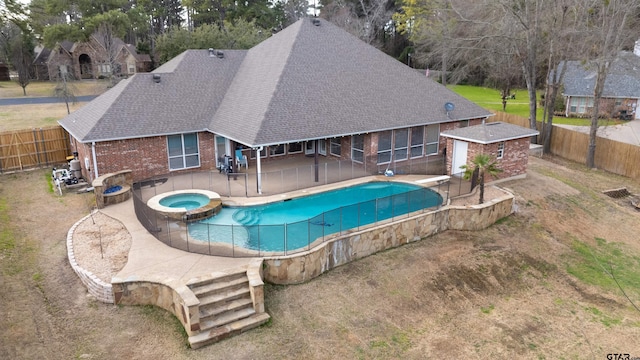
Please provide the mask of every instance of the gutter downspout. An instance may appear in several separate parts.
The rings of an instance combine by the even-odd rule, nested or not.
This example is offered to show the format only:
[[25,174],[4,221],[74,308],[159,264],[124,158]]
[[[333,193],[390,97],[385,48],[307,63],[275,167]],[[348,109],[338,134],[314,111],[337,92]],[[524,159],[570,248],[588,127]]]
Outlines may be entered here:
[[96,147],[96,143],[94,142],[92,142],[92,159],[93,163],[94,173],[95,178],[99,177],[98,172],[97,162]]
[[259,146],[257,149],[256,159],[257,159],[256,163],[257,179],[257,191],[259,195],[262,195],[262,191],[261,170],[261,158],[260,154],[263,149],[263,146]]

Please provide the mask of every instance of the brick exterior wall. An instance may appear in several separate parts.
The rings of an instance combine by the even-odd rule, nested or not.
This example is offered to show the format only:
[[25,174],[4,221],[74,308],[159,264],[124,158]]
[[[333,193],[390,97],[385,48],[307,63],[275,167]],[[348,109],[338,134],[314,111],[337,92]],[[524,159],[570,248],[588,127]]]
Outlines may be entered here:
[[[528,137],[504,142],[504,150],[502,159],[497,159],[497,166],[503,170],[496,178],[486,178],[485,181],[490,182],[496,180],[503,179],[526,174],[526,170],[528,161],[530,141]],[[478,154],[489,154],[494,160],[497,157],[498,143],[486,144],[472,143],[468,143],[467,156],[467,164],[471,164],[472,159]],[[446,157],[446,164],[447,174],[451,174],[451,170],[453,158],[453,143],[454,139],[449,138],[445,138],[447,148],[452,150],[447,152]]]
[[[97,162],[98,175],[116,172],[127,169],[133,170],[132,177],[134,182],[171,173],[194,170],[190,169],[170,171],[168,161],[166,136],[151,137],[103,142],[96,142],[95,147]],[[199,132],[198,137],[200,156],[200,166],[196,170],[216,170],[215,145],[215,134],[208,132]],[[78,152],[78,158],[81,162],[83,178],[89,182],[93,181],[95,177],[92,150],[92,144],[81,144],[71,137],[71,150]],[[378,138],[375,133],[364,134],[364,154],[367,169],[375,169],[377,164]],[[351,136],[346,136],[341,139],[341,153],[340,160],[349,160],[351,156]],[[302,153],[288,154],[271,157],[262,158],[261,162],[277,161],[306,156],[303,149]],[[438,153],[442,154],[445,148],[451,148],[446,138],[440,137]],[[461,127],[459,122],[441,124],[440,131]],[[326,143],[327,156],[330,156],[330,143],[327,138]],[[481,119],[470,120],[470,125],[482,123]],[[250,166],[255,166],[256,159],[250,159],[248,155]],[[88,159],[89,165],[87,168],[85,159]],[[243,154],[250,155],[246,149]]]

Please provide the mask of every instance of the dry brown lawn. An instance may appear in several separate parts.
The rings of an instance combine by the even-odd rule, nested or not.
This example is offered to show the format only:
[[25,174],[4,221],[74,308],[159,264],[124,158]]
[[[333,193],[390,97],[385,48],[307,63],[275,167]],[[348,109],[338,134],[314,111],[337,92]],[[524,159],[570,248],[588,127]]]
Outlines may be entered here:
[[633,194],[640,194],[640,182],[552,158],[531,160],[527,178],[501,184],[516,193],[517,211],[486,230],[473,232],[449,231],[339,267],[307,283],[293,286],[265,286],[266,309],[273,319],[267,325],[196,351],[187,348],[185,335],[175,317],[163,310],[151,307],[116,306],[99,303],[89,297],[67,262],[65,249],[66,233],[72,224],[88,213],[93,201],[90,194],[69,194],[59,197],[48,191],[45,170],[0,176],[0,345],[0,358],[15,359],[151,359],[505,359],[605,359],[609,353],[625,353],[640,357],[640,315],[607,274],[612,268],[632,301],[640,304],[640,213],[631,207],[628,199],[612,199],[602,194],[602,190],[626,186]]
[[[106,90],[108,82],[104,80],[83,80],[81,81],[77,81],[69,82],[69,87],[73,89],[73,93],[77,96],[90,95],[98,95],[102,93]],[[54,92],[55,82],[39,81],[33,81],[26,88],[28,98],[29,97],[44,97],[55,96]],[[16,81],[0,81],[0,98],[20,98],[24,97],[22,89]]]
[[[28,129],[45,127],[57,125],[57,121],[63,118],[68,114],[66,106],[64,102],[49,104],[11,105],[0,106],[0,132],[24,129]],[[73,89],[74,96],[94,95],[98,95],[104,92],[107,88],[107,82],[100,80],[88,80],[86,81],[78,81],[68,84]],[[50,97],[54,96],[54,87],[57,85],[53,82],[33,82],[27,86],[27,97]],[[0,98],[23,98],[22,88],[15,82],[0,82]],[[72,112],[80,108],[85,103],[78,102],[74,103],[70,103],[70,111]]]

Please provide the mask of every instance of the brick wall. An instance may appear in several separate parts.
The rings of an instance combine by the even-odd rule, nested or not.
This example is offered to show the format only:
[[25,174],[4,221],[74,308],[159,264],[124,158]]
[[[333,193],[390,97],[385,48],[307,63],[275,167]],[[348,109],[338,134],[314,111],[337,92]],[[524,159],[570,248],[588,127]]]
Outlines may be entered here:
[[[497,166],[503,170],[496,178],[490,178],[484,179],[488,182],[520,175],[526,174],[529,152],[529,138],[523,138],[505,142],[503,155],[503,159],[497,159]],[[467,158],[467,164],[471,164],[472,159],[478,154],[489,154],[494,160],[497,157],[498,143],[486,144],[486,145],[475,143],[468,143]],[[453,157],[453,139],[449,138],[445,138],[447,148],[452,150],[447,152],[446,159],[446,168],[447,174],[451,174],[451,169]]]

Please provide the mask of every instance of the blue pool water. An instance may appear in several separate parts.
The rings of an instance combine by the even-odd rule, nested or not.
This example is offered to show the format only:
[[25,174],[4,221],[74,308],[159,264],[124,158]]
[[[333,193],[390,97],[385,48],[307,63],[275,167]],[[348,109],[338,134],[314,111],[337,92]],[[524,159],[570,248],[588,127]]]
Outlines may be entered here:
[[209,203],[210,200],[209,197],[201,194],[193,193],[185,193],[179,194],[171,195],[161,199],[159,202],[162,206],[174,208],[184,208],[187,210],[192,210],[203,206]]
[[439,206],[442,202],[442,198],[437,192],[416,185],[394,182],[371,182],[363,184],[289,200],[257,206],[243,207],[224,207],[216,216],[188,225],[190,237],[197,240],[228,243],[249,249],[264,251],[289,251],[304,248],[317,239],[322,237],[430,207]]

